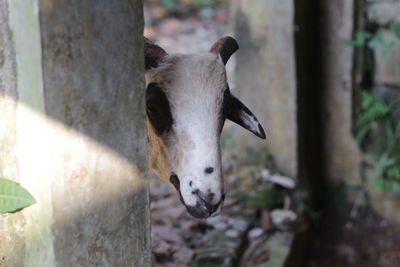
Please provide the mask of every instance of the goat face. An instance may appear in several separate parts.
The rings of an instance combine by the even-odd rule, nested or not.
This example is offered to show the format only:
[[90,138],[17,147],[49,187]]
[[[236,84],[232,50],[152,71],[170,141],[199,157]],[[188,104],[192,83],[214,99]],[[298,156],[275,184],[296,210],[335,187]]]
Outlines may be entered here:
[[197,55],[169,55],[161,48],[145,38],[147,127],[150,152],[150,161],[151,167],[160,178],[172,184],[180,194],[181,200],[191,215],[198,218],[205,218],[213,214],[221,206],[224,199],[224,193],[221,166],[221,152],[219,139],[225,119],[227,118],[239,124],[261,138],[265,138],[264,131],[254,115],[236,98],[231,94],[227,83],[225,65],[230,56],[238,49],[236,41],[230,37],[224,37],[214,44],[209,53]]

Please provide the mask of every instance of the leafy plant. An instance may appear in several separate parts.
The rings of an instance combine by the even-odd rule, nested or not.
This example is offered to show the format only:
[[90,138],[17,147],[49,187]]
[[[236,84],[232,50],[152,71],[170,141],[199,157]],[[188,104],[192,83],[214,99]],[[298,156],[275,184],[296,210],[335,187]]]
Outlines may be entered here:
[[356,138],[360,145],[366,149],[370,156],[372,168],[368,174],[376,178],[370,183],[373,187],[384,190],[400,191],[400,122],[394,118],[394,111],[399,105],[397,103],[386,100],[381,97],[375,96],[364,90],[361,93],[361,113],[356,124]]
[[400,23],[391,23],[388,27],[379,29],[373,32],[371,32],[360,30],[356,31],[354,39],[347,41],[346,44],[350,46],[357,47],[366,47],[370,49],[374,49],[379,47],[382,48],[382,54],[386,56],[390,55],[396,42],[392,41],[385,40],[384,33],[386,32],[390,32],[395,35],[400,40]]
[[382,179],[376,179],[372,181],[370,182],[372,183],[369,184],[378,189],[385,190],[393,191],[397,191],[400,189],[400,185],[397,183],[386,179],[380,178]]
[[36,201],[30,193],[25,189],[18,184],[10,180],[6,179],[0,178],[0,213],[6,213],[15,212],[36,203]]
[[[366,135],[370,132],[378,129],[378,122],[383,120],[388,124],[387,122],[390,118],[394,107],[394,103],[389,103],[381,97],[371,95],[367,91],[363,90],[361,93],[361,113],[358,120],[356,124],[356,138],[359,143],[362,144]],[[387,124],[388,129],[387,133],[390,135],[393,131],[389,129],[390,125]]]

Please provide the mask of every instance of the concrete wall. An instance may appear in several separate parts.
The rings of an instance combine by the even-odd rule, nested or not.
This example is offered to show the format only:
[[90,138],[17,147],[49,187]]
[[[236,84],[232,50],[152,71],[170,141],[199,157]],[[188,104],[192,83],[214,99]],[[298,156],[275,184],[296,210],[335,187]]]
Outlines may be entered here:
[[268,147],[279,169],[286,174],[292,176],[297,176],[297,105],[294,48],[294,6],[292,0],[275,0],[267,1],[245,0],[236,0],[234,10],[235,32],[240,48],[236,58],[235,87],[232,91],[253,111],[265,129],[267,137],[266,142],[251,138],[241,129],[237,131],[242,146]]
[[[388,97],[391,98],[396,97],[396,91],[397,93],[397,98],[400,102],[400,40],[392,32],[386,31],[384,34],[384,41],[393,41],[394,45],[390,51],[392,52],[388,55],[383,52],[381,47],[374,49],[374,73],[373,78],[375,86],[383,93],[389,94]],[[400,1],[380,0],[382,1],[367,1],[366,6],[366,23],[375,25],[381,28],[385,28],[389,23],[400,23]],[[391,94],[387,91],[394,91]]]
[[147,170],[147,144],[144,123],[144,100],[142,38],[143,21],[141,1],[74,1],[0,0],[0,7],[0,131],[0,176],[18,181],[34,195],[38,203],[19,213],[0,215],[0,266],[149,266],[151,258],[150,249],[148,195],[146,178]]

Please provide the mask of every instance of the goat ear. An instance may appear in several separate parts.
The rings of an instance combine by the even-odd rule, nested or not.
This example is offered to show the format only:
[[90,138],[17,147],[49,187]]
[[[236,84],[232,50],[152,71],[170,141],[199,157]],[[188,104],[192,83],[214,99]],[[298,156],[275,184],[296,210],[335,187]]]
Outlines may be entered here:
[[258,120],[255,116],[239,99],[232,95],[233,94],[228,93],[225,97],[224,104],[224,108],[226,108],[226,118],[236,123],[244,128],[248,130],[260,138],[265,139],[266,137],[264,130]]
[[164,57],[167,55],[166,51],[159,46],[155,44],[145,37],[144,38],[144,46],[145,64],[145,68],[146,72],[149,69],[158,67],[159,63],[163,61]]
[[239,47],[236,41],[233,37],[227,36],[219,39],[211,48],[209,52],[219,55],[220,55],[222,60],[225,65],[233,53],[235,53],[239,48]]

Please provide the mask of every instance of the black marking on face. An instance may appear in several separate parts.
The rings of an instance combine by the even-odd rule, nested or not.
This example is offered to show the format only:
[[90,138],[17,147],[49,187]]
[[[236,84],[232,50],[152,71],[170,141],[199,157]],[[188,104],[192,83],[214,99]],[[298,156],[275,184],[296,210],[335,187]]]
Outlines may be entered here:
[[189,186],[191,187],[193,185],[193,181],[189,181]]
[[173,120],[170,107],[169,102],[165,94],[158,84],[153,82],[148,85],[146,91],[146,112],[150,122],[154,129],[157,136],[159,136],[166,132],[167,132],[172,128]]
[[212,167],[208,167],[205,169],[205,173],[208,174],[209,174],[213,173],[214,169]]
[[170,177],[170,181],[174,186],[176,190],[180,193],[180,182],[178,176],[176,174],[172,174]]

